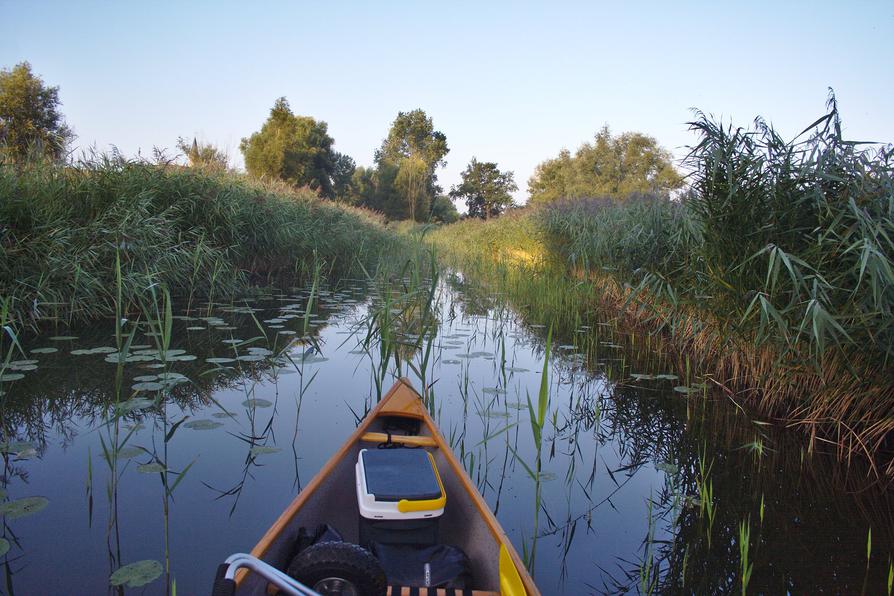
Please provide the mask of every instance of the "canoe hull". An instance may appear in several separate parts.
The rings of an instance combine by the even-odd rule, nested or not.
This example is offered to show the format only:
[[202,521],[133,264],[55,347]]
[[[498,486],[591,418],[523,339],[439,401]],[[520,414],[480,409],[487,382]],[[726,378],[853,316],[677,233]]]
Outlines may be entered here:
[[[324,522],[334,526],[348,542],[359,542],[359,514],[354,487],[354,469],[360,449],[372,447],[381,436],[383,417],[397,416],[417,419],[421,422],[418,442],[434,446],[427,448],[435,459],[447,496],[447,505],[440,521],[440,542],[461,547],[471,560],[475,589],[493,593],[538,595],[539,592],[508,538],[425,409],[419,395],[406,379],[400,379],[281,515],[256,545],[251,554],[279,568],[286,568],[300,527],[312,529]],[[259,595],[267,594],[266,582],[254,574],[242,573],[237,576],[238,595]]]

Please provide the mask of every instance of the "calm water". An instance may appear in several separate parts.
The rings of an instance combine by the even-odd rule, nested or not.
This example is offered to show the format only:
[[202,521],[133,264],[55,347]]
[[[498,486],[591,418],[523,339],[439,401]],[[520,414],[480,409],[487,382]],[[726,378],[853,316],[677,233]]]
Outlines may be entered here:
[[[644,338],[618,336],[597,321],[558,333],[548,371],[550,399],[540,452],[541,473],[534,473],[537,454],[527,408],[528,394],[535,403],[541,381],[546,329],[453,277],[439,286],[437,312],[440,321],[426,378],[433,385],[432,412],[517,548],[530,559],[534,577],[545,594],[641,592],[726,593],[740,591],[740,524],[750,528],[751,594],[884,593],[894,532],[892,501],[881,488],[861,484],[861,472],[844,470],[828,457],[803,451],[801,438],[747,418],[723,396],[704,391],[693,377],[644,348]],[[28,515],[5,514],[3,536],[9,543],[0,590],[10,594],[100,594],[109,591],[109,575],[122,565],[148,559],[166,564],[166,532],[170,574],[132,592],[160,594],[175,580],[178,594],[207,594],[216,565],[232,552],[247,551],[343,441],[379,396],[373,380],[381,370],[378,344],[361,345],[368,332],[368,311],[379,296],[361,281],[325,289],[309,323],[312,342],[302,339],[308,290],[292,289],[176,317],[166,363],[160,361],[150,327],[140,327],[122,377],[116,380],[114,322],[105,320],[85,329],[54,329],[26,342],[27,358],[17,354],[1,385],[5,502],[36,496],[47,498],[46,507]],[[402,373],[415,379],[424,351],[400,347]],[[124,404],[116,421],[109,422],[118,386]],[[118,442],[115,483],[106,449]],[[397,372],[392,362],[383,378],[387,389]],[[168,468],[168,500],[158,469]],[[867,531],[872,528],[871,559],[867,565]],[[710,513],[703,505],[708,484],[712,493]],[[400,339],[410,345],[417,337],[406,333]]]

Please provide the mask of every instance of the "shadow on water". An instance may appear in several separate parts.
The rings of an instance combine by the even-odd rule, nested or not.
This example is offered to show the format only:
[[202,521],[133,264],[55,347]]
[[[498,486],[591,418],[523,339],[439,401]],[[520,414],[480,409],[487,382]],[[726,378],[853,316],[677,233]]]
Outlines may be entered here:
[[48,330],[7,359],[2,387],[3,524],[5,593],[104,592],[121,567],[144,562],[145,580],[124,578],[151,593],[204,593],[216,564],[232,552],[247,550],[338,446],[398,374],[412,377],[455,452],[531,568],[544,593],[725,593],[742,591],[743,579],[749,593],[884,593],[894,538],[891,497],[854,467],[847,469],[823,454],[804,452],[799,436],[747,416],[696,370],[662,355],[647,338],[621,334],[604,320],[575,320],[556,324],[548,342],[550,321],[534,320],[524,307],[449,272],[432,276],[411,268],[387,282],[352,281],[279,291],[227,305],[205,305],[188,313],[172,308],[168,332],[163,309],[139,324],[124,358],[111,320],[76,330]]

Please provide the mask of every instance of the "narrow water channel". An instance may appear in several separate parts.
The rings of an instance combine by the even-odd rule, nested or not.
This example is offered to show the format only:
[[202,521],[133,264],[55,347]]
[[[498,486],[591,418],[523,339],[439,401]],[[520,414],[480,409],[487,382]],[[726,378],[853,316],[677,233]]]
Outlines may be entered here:
[[[804,449],[803,437],[747,417],[728,398],[667,365],[642,339],[633,342],[595,324],[557,332],[548,366],[549,402],[540,446],[535,445],[527,402],[538,398],[548,331],[542,321],[526,321],[497,297],[471,292],[455,274],[439,284],[435,311],[440,319],[425,377],[432,384],[431,409],[442,430],[520,553],[524,553],[544,594],[620,593],[739,593],[744,552],[751,565],[749,594],[885,593],[894,537],[894,502],[882,488],[862,481],[865,473]],[[321,291],[310,316],[305,318],[309,288],[277,290],[230,304],[175,311],[170,345],[162,362],[153,328],[141,325],[117,377],[119,352],[111,319],[80,329],[54,329],[27,340],[2,374],[3,536],[10,549],[3,556],[3,594],[97,594],[110,591],[109,576],[122,565],[149,559],[170,570],[135,593],[164,594],[173,579],[178,594],[208,594],[216,565],[232,552],[247,551],[340,445],[379,396],[374,379],[381,369],[379,347],[362,343],[369,330],[369,309],[380,296],[365,282],[346,281]],[[400,372],[387,365],[386,387],[398,372],[416,381],[423,354],[412,349],[417,338],[405,329]]]

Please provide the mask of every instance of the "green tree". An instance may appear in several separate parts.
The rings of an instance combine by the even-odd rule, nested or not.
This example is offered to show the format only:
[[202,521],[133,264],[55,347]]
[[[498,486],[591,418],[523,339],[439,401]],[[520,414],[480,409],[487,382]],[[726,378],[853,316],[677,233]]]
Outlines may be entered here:
[[62,157],[68,144],[73,136],[60,111],[59,88],[46,86],[41,78],[32,73],[29,62],[23,62],[10,69],[0,70],[0,151],[7,153],[16,161],[22,161],[34,154],[57,159]]
[[443,195],[438,195],[432,203],[431,216],[431,220],[440,223],[453,223],[459,220],[460,216],[458,210],[449,196]]
[[177,147],[187,158],[191,167],[198,167],[219,170],[226,170],[228,166],[228,157],[226,153],[209,143],[200,143],[194,138],[190,145],[183,137],[179,137],[177,143]]
[[[345,165],[344,156],[333,150],[334,140],[328,134],[328,124],[310,117],[293,114],[286,99],[282,97],[277,100],[261,130],[241,140],[240,149],[244,156],[247,172],[253,176],[279,178],[297,186],[307,186],[324,197],[332,198],[336,197],[336,176],[340,176]],[[345,181],[342,176],[337,182]]]
[[450,196],[455,199],[464,200],[468,208],[468,216],[486,219],[501,214],[506,208],[512,205],[512,193],[518,189],[512,172],[501,172],[495,162],[479,162],[474,156],[466,169],[461,174],[462,182],[451,190]]
[[354,160],[350,156],[343,154],[336,154],[336,158],[332,175],[334,197],[341,201],[352,202],[352,198],[356,193],[354,186],[354,175],[357,168]]
[[436,169],[446,164],[444,158],[449,151],[445,135],[434,129],[432,120],[421,108],[408,112],[399,112],[375,157],[377,168],[377,201],[385,215],[393,219],[408,219],[423,220],[428,218],[434,198],[442,191],[437,182]]
[[383,211],[380,207],[376,205],[377,194],[376,189],[376,169],[358,166],[353,171],[345,201],[352,204],[365,207],[379,211]]
[[565,149],[556,157],[538,165],[528,183],[531,202],[549,202],[560,198],[607,197],[623,199],[634,193],[648,193],[667,194],[682,187],[683,179],[673,166],[671,154],[660,146],[654,138],[640,133],[628,132],[613,137],[606,125],[597,133],[593,143],[584,143],[573,156]]

